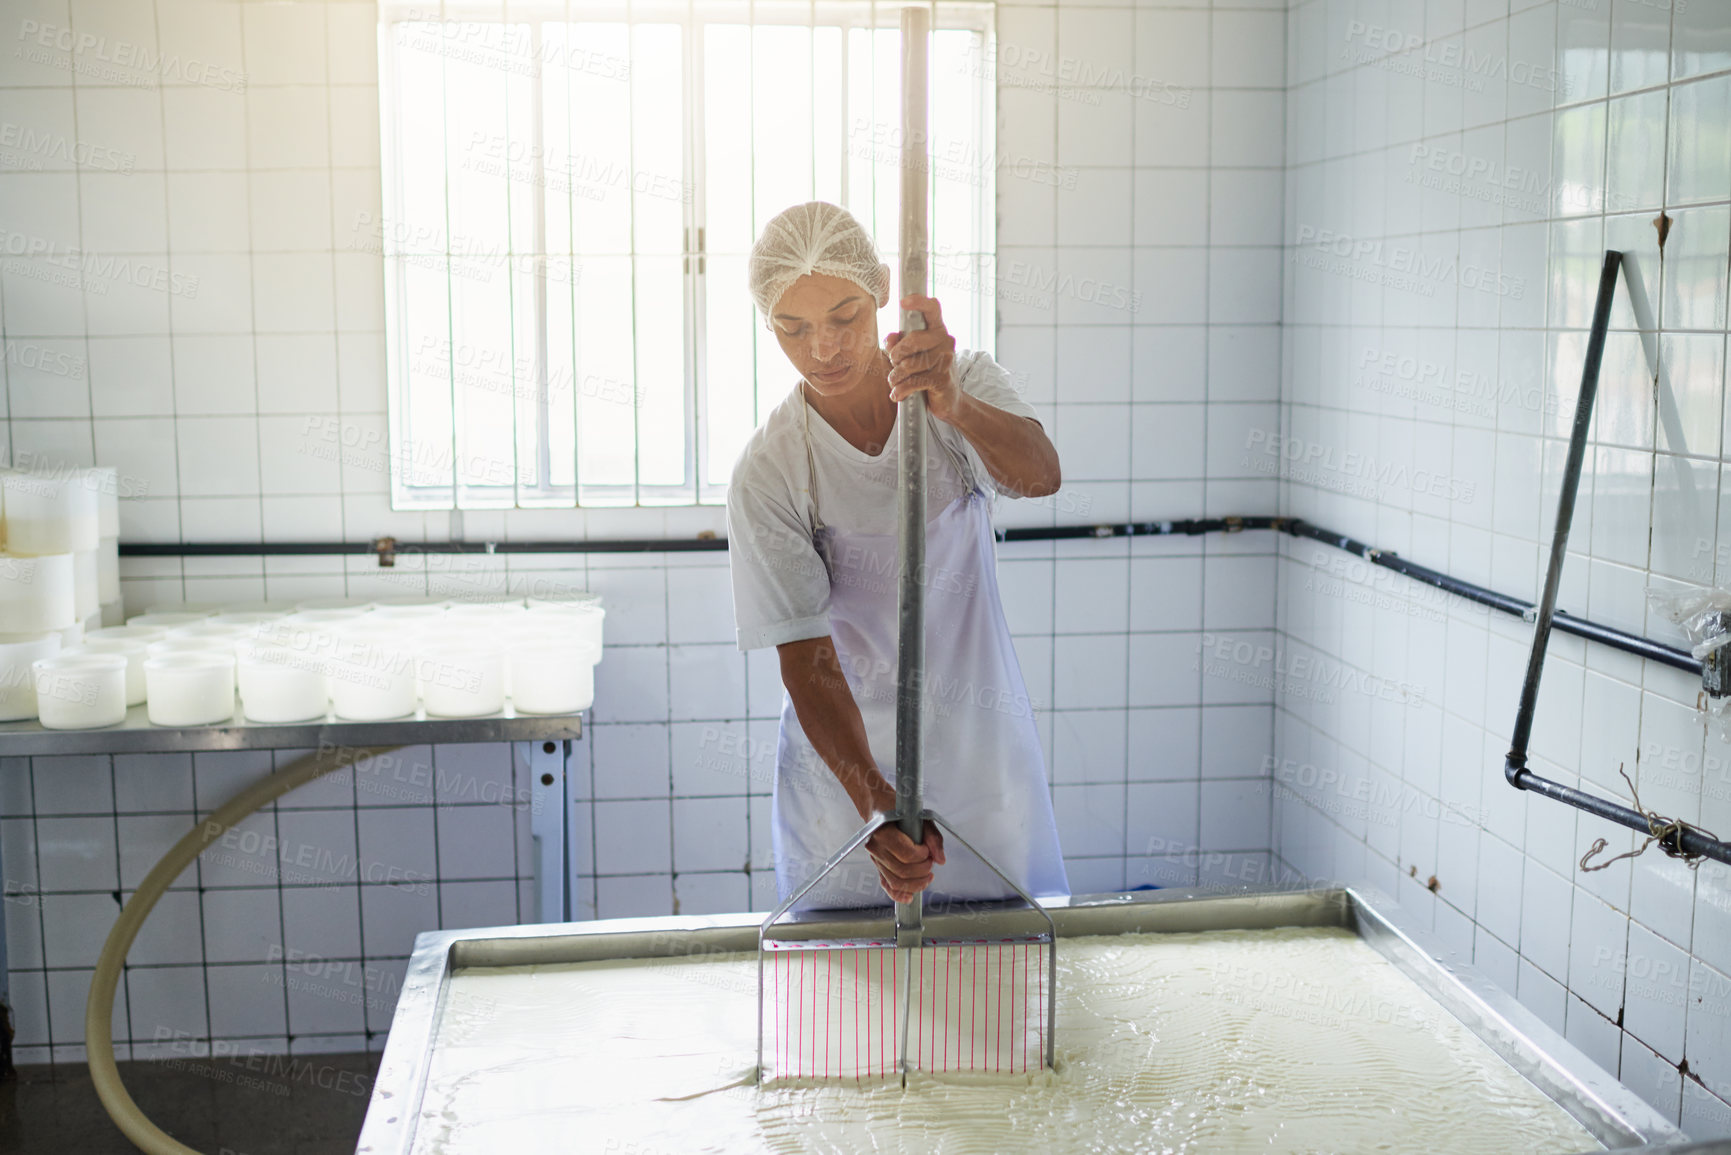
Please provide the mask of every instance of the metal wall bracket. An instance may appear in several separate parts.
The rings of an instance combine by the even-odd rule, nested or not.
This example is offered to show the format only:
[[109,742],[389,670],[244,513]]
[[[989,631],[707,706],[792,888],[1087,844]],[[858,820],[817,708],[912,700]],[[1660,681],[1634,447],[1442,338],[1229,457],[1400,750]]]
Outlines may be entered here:
[[[1657,816],[1537,775],[1528,768],[1528,750],[1549,637],[1558,616],[1556,604],[1596,396],[1611,307],[1623,260],[1621,252],[1608,249],[1604,255],[1564,472],[1559,490],[1556,521],[1541,597],[1533,613],[1534,630],[1526,673],[1504,768],[1505,778],[1511,786],[1550,798],[1658,839],[1669,822]],[[1708,858],[1731,864],[1731,845],[1688,823],[1678,822],[1662,849],[1692,859]]]

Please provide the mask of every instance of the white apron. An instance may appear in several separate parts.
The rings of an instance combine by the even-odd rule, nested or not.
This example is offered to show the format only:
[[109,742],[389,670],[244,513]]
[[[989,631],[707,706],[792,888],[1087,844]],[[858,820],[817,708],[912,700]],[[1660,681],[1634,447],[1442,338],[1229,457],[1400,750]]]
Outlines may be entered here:
[[[1035,897],[1069,894],[1036,726],[999,597],[988,496],[971,489],[927,522],[925,616],[927,626],[924,761],[924,803]],[[831,586],[829,615],[837,656],[862,715],[871,752],[882,775],[894,784],[899,550],[896,536],[861,534],[823,524],[812,495],[814,543],[828,570]],[[773,802],[773,837],[779,897],[785,900],[858,830],[863,820],[803,732],[790,699],[784,691]],[[798,904],[803,909],[889,905],[869,856],[861,846]],[[927,898],[1000,899],[1014,895],[987,867],[951,838]],[[806,449],[811,462],[809,416],[804,417]],[[968,474],[945,445],[962,478]]]

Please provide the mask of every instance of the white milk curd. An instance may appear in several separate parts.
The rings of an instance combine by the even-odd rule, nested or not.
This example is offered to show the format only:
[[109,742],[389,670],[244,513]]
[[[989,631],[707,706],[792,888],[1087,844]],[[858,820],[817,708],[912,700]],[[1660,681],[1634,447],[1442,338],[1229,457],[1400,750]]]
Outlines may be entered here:
[[413,1150],[424,1155],[571,1150],[647,1155],[717,1152],[953,1153],[1042,1152],[1340,1153],[1381,1151],[1564,1153],[1600,1149],[1590,1135],[1389,963],[1349,932],[1332,928],[1283,929],[1060,939],[1056,1070],[1022,1075],[915,1074],[904,1091],[897,1081],[751,1085],[756,1055],[756,958],[745,954],[463,970],[453,975],[439,1024]]

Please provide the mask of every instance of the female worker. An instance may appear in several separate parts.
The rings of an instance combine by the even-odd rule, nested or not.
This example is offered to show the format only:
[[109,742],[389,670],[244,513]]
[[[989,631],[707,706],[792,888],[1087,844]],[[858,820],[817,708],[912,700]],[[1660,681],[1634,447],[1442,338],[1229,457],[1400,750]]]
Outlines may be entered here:
[[[926,805],[1029,892],[1039,897],[1068,893],[1036,728],[998,595],[989,493],[1044,497],[1061,485],[1057,451],[1000,366],[984,353],[956,352],[936,299],[915,296],[900,303],[923,314],[926,329],[878,338],[877,310],[888,303],[890,274],[860,223],[841,207],[817,201],[788,209],[769,222],[750,254],[749,280],[754,301],[801,380],[752,435],[733,469],[728,497],[731,566],[739,648],[777,647],[784,687],[773,806],[773,835],[778,891],[785,901],[875,812],[893,813],[897,648],[896,425],[900,400],[924,391],[928,408],[924,789]],[[802,901],[802,907],[857,907],[909,899],[929,886],[938,898],[1002,898],[1012,893],[986,866],[960,848],[947,849],[934,823],[919,844],[887,824]]]

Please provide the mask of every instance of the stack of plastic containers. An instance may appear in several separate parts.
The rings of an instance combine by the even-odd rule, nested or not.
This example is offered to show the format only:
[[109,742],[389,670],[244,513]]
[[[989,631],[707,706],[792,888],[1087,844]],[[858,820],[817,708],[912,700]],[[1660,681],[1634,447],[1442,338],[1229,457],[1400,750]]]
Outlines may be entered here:
[[509,705],[522,714],[576,713],[593,705],[594,667],[601,657],[604,612],[594,594],[544,599],[493,597],[462,599],[394,598],[372,603],[350,599],[316,599],[292,607],[177,604],[154,607],[120,627],[95,628],[83,635],[76,624],[77,550],[62,554],[0,557],[0,661],[0,722],[40,717],[45,725],[69,728],[118,724],[127,708],[143,704],[152,724],[179,726],[215,724],[234,718],[260,724],[303,722],[334,716],[348,721],[383,721],[425,712],[429,717],[479,717],[498,713]]
[[347,720],[381,720],[408,716],[471,717],[498,713],[509,703],[524,713],[572,713],[591,707],[594,666],[601,658],[603,613],[597,596],[585,593],[529,598],[500,595],[466,598],[395,597],[376,601],[324,597],[293,605],[170,605],[125,620],[118,559],[120,474],[113,467],[0,470],[4,550],[0,552],[0,723],[38,718],[48,727],[77,728],[118,725],[129,707],[144,705],[153,724],[184,726],[214,724],[235,716],[237,690],[243,718],[260,724],[308,721],[334,714]]
[[[39,666],[57,660],[62,649],[81,640],[85,618],[96,610],[97,583],[98,511],[94,491],[84,486],[82,470],[34,474],[10,470],[0,475],[0,501],[4,502],[7,546],[0,556],[0,720],[22,720],[47,715],[49,725],[66,726],[107,715],[101,710],[78,711],[84,695],[95,690],[75,672],[62,676],[51,668],[45,681]],[[43,701],[42,689],[47,688],[50,700]]]

